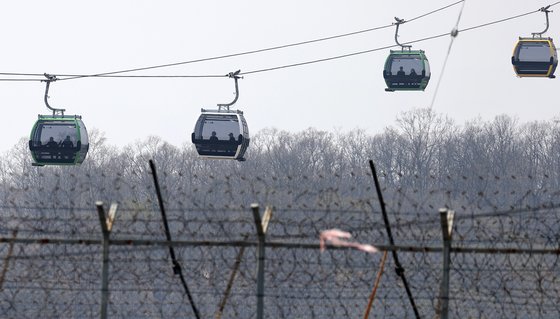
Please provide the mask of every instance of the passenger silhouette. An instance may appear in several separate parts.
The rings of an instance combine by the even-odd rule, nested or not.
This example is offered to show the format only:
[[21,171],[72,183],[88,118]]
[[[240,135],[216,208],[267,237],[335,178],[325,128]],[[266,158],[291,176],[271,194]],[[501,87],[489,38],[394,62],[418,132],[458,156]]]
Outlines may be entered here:
[[51,150],[49,150],[47,151],[51,158],[52,159],[60,158],[60,152],[58,151],[59,143],[56,142],[53,137],[50,137],[48,142],[47,142],[45,146]]
[[70,136],[67,136],[62,142],[61,146],[64,148],[71,148],[73,147],[73,143],[70,138]]
[[61,149],[60,155],[62,155],[62,158],[68,160],[73,158],[74,157],[74,153],[72,149],[74,146],[72,141],[71,140],[69,135],[67,135],[65,139],[61,142],[61,146],[62,150]]
[[229,137],[229,141],[232,142],[236,142],[236,140],[233,133],[230,132],[228,135]]
[[417,74],[414,68],[412,68],[410,72],[410,76],[417,76]]
[[403,76],[405,75],[405,71],[403,70],[403,66],[400,66],[400,68],[398,72],[397,73],[398,76]]
[[218,141],[218,139],[216,135],[216,133],[217,132],[213,131],[211,136],[209,140],[212,141]]
[[46,143],[46,147],[53,148],[58,147],[58,143],[55,141],[53,137],[50,137],[48,142]]

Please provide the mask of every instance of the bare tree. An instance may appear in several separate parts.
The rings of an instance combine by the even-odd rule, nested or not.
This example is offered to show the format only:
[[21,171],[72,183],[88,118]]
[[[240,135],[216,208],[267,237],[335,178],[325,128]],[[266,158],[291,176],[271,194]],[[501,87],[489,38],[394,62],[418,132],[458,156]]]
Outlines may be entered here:
[[404,175],[415,176],[421,176],[425,178],[415,180],[413,187],[422,189],[427,187],[426,180],[430,175],[439,174],[438,168],[444,166],[439,164],[440,158],[437,157],[444,152],[441,147],[450,140],[455,130],[455,128],[452,120],[442,115],[437,114],[433,109],[423,108],[402,113],[397,119],[397,123],[400,130],[402,145],[404,152],[406,163],[403,167],[407,169]]

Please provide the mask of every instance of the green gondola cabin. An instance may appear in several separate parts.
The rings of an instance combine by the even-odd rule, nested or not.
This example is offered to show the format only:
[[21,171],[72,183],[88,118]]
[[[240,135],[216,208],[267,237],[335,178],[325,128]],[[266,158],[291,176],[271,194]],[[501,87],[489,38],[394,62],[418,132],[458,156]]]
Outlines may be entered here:
[[391,50],[389,55],[386,60],[383,74],[387,87],[385,90],[390,92],[395,91],[424,91],[429,82],[431,73],[430,70],[429,62],[423,50],[401,50],[395,51]]
[[87,131],[85,126],[79,115],[39,115],[37,120],[33,127],[30,135],[29,146],[33,159],[33,166],[58,165],[74,165],[81,164],[84,160],[87,154],[89,146]]

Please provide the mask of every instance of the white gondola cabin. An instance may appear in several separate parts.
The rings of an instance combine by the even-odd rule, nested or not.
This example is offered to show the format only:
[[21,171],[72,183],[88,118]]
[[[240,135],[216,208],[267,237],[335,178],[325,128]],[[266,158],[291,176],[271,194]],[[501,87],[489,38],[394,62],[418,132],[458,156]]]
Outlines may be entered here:
[[197,152],[200,156],[207,158],[222,159],[232,159],[240,161],[245,160],[244,155],[249,145],[250,140],[248,127],[242,111],[238,110],[208,110],[202,109],[202,113],[199,117],[192,135],[192,142],[195,144]]

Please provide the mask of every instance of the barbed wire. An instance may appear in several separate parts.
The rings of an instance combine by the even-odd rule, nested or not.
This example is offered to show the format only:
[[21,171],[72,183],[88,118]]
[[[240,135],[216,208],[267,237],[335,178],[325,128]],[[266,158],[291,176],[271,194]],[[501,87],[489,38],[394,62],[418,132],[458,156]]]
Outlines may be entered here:
[[[554,318],[560,316],[559,283],[555,273],[559,260],[560,201],[556,179],[545,175],[473,176],[451,175],[427,177],[387,172],[379,175],[395,240],[395,246],[388,245],[377,197],[367,169],[316,174],[262,175],[238,174],[233,165],[212,166],[212,173],[160,168],[160,178],[174,243],[166,242],[149,171],[143,166],[112,172],[82,174],[85,168],[61,170],[53,169],[4,176],[4,186],[0,187],[0,275],[0,317],[99,317],[101,301],[101,231],[94,203],[99,199],[120,204],[111,234],[109,316],[142,318],[194,316],[180,284],[174,276],[166,248],[173,243],[197,308],[204,318],[216,317],[224,299],[223,317],[254,318],[256,306],[256,234],[249,203],[256,202],[274,207],[266,237],[265,284],[265,312],[267,317],[288,318],[361,317],[365,308],[381,257],[353,250],[331,247],[322,253],[317,249],[320,231],[335,228],[350,231],[355,240],[372,244],[383,250],[398,250],[418,310],[422,317],[434,317],[437,311],[442,259],[442,235],[438,209],[444,207],[455,210],[450,287],[451,317]],[[414,316],[393,265],[389,260],[372,308],[375,317],[410,318]],[[235,269],[233,284],[226,298],[226,287]]]

